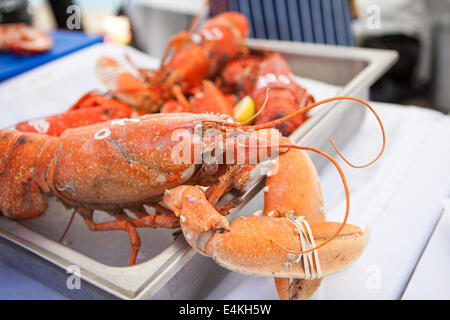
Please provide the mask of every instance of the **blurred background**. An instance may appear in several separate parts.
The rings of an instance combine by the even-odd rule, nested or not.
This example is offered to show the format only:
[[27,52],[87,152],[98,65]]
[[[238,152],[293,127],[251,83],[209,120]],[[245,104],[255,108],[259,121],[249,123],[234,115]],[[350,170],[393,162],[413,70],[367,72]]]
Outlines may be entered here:
[[[248,17],[251,23],[251,37],[377,48],[397,50],[400,55],[397,64],[371,88],[371,100],[426,107],[446,113],[450,113],[450,91],[448,87],[450,73],[450,0],[431,1],[423,0],[212,0],[202,18],[228,10],[240,11]],[[15,0],[0,0],[0,23],[24,22],[47,31],[58,29],[71,29],[104,36],[105,41],[131,45],[156,57],[160,57],[169,37],[183,29],[187,29],[204,1],[199,0]],[[80,23],[73,23],[74,16]]]

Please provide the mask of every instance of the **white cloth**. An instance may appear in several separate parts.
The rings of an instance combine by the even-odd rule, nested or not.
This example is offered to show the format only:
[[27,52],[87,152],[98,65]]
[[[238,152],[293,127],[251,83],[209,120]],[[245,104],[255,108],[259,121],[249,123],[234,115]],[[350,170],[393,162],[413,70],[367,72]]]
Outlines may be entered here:
[[450,275],[448,271],[450,267],[450,197],[442,201],[445,209],[421,258],[417,266],[405,292],[402,299],[450,299]]

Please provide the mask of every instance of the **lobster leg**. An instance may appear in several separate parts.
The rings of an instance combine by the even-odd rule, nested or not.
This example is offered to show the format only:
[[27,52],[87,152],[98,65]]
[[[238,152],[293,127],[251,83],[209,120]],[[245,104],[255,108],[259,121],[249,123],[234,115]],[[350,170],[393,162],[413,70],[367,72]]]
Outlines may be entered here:
[[141,243],[139,236],[134,225],[130,222],[125,219],[120,219],[113,221],[101,223],[95,223],[93,219],[93,210],[86,209],[84,210],[82,209],[78,211],[82,216],[84,221],[90,230],[95,231],[101,231],[122,230],[128,232],[132,249],[130,258],[129,265],[134,265],[136,261],[137,255],[139,251]]
[[215,208],[221,215],[225,216],[229,214],[231,209],[235,208],[236,207],[241,204],[243,200],[239,198],[237,199],[235,199],[223,205],[217,206],[215,206]]
[[227,193],[230,189],[234,188],[235,190],[242,191],[247,187],[250,177],[250,172],[254,165],[249,165],[245,166],[241,165],[235,165],[230,167],[219,179],[219,183],[214,184],[209,187],[206,191],[206,195],[210,203],[214,205],[215,209],[221,214],[225,216],[229,214],[230,210],[234,208],[239,205],[243,200],[239,198],[231,201],[227,203],[220,205],[215,205],[222,196]]
[[139,206],[132,209],[131,210],[138,219],[143,218],[149,215],[143,206]]
[[155,228],[160,227],[168,229],[176,229],[180,227],[179,217],[173,216],[152,215],[148,215],[148,216],[134,220],[129,221],[136,227],[146,227]]
[[128,232],[132,249],[131,256],[130,255],[129,265],[134,265],[141,245],[141,241],[136,229],[141,227],[148,228],[155,228],[160,227],[170,229],[175,229],[180,227],[179,218],[175,216],[147,215],[137,219],[131,219],[122,211],[115,214],[117,220],[103,223],[96,223],[93,219],[94,211],[90,209],[78,208],[76,211],[82,216],[84,221],[90,230],[95,231],[100,231],[123,230]]
[[156,211],[159,215],[160,214],[167,216],[175,216],[173,212],[170,210],[166,208],[159,204],[156,203],[151,205]]
[[62,243],[70,228],[73,222],[73,220],[77,212],[77,210],[73,210],[71,217],[64,231],[60,237],[58,241],[58,242]]
[[239,171],[243,165],[232,165],[227,168],[225,173],[219,178],[219,183],[215,184],[208,188],[206,192],[206,196],[209,202],[214,206],[220,198],[227,192],[232,185],[235,180],[235,176]]
[[189,102],[186,98],[183,92],[181,87],[178,85],[174,85],[171,91],[175,98],[175,100],[170,100],[168,101],[162,106],[160,111],[163,113],[172,113],[187,112],[191,112],[191,106]]

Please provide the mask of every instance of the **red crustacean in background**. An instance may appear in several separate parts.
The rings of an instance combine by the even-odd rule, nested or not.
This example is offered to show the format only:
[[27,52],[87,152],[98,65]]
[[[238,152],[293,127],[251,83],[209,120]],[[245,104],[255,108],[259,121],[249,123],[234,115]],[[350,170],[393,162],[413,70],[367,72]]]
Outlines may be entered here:
[[[230,62],[224,67],[221,78],[227,90],[232,89],[237,91],[240,97],[248,95],[252,96],[256,104],[258,111],[261,111],[256,119],[257,124],[268,122],[281,118],[298,110],[314,102],[314,98],[303,88],[298,85],[292,77],[292,71],[280,54],[276,53],[268,53],[263,57],[253,55]],[[305,121],[307,115],[302,115],[281,124],[277,128],[281,131],[284,136],[288,136]],[[268,95],[266,103],[263,102],[266,100],[266,95]],[[260,109],[264,104],[264,110]]]
[[260,65],[265,59],[261,56],[250,54],[249,55],[233,60],[226,64],[222,70],[218,79],[218,82],[223,85],[221,87],[223,91],[237,94],[241,98],[247,95],[251,94],[254,84],[254,80]]
[[13,24],[0,24],[0,51],[12,52],[18,55],[31,55],[43,53],[49,51],[53,45],[53,39],[45,33],[21,23],[17,23]]
[[[130,63],[140,76],[136,76],[110,57],[99,57],[96,67],[98,76],[108,89],[120,100],[143,112],[205,112],[222,113],[233,116],[231,103],[235,104],[236,99],[251,95],[256,104],[258,113],[256,123],[268,122],[285,116],[314,102],[314,98],[293,79],[291,69],[280,54],[265,52],[261,55],[251,54],[243,42],[249,31],[249,23],[243,14],[232,12],[226,12],[208,20],[194,33],[197,17],[188,31],[183,31],[171,38],[162,59],[160,69],[150,70],[140,68],[128,57]],[[288,136],[305,121],[307,115],[302,115],[281,124],[278,128],[284,136]],[[224,99],[207,79],[213,80],[228,99]],[[268,98],[263,110],[261,108],[268,93]],[[168,54],[173,48],[173,55]]]
[[16,126],[16,129],[25,132],[30,132],[41,133],[53,136],[59,136],[67,129],[80,127],[116,119],[129,118],[137,114],[131,107],[115,99],[106,97],[95,92],[88,93],[79,99],[67,112],[41,119],[28,121],[20,123]]
[[233,107],[237,100],[231,95],[224,95],[212,82],[208,80],[204,80],[202,83],[201,89],[193,95],[190,100],[192,108],[192,112],[197,113],[211,113],[224,114],[233,117]]
[[139,78],[128,71],[115,60],[104,56],[98,59],[96,69],[98,76],[108,89],[120,100],[143,112],[152,113],[159,111],[166,102],[174,99],[176,95],[173,91],[175,87],[179,87],[184,94],[193,94],[198,91],[204,80],[211,78],[218,74],[223,66],[229,61],[247,52],[244,41],[249,32],[249,25],[247,19],[242,14],[235,12],[227,12],[207,20],[195,34],[194,29],[197,22],[197,17],[188,31],[183,31],[171,38],[161,61],[160,69],[154,70],[148,70],[136,67],[133,61],[129,58],[130,63],[137,68]]

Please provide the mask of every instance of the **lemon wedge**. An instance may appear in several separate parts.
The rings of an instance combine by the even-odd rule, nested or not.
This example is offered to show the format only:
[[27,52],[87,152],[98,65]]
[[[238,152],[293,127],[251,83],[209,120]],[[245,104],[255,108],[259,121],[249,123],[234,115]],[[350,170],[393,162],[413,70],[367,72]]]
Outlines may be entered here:
[[245,122],[246,121],[255,115],[256,111],[256,107],[255,103],[251,97],[247,96],[243,98],[235,105],[234,110],[234,116],[235,120],[241,123]]

